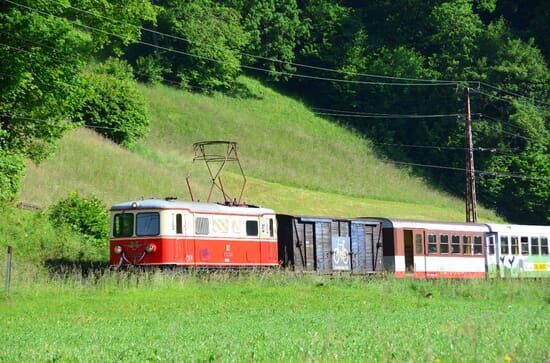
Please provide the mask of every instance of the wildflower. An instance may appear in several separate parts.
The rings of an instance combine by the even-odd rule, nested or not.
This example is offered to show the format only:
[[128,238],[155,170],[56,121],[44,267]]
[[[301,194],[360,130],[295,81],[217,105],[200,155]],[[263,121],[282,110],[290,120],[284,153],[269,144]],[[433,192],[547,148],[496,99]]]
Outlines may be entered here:
[[507,362],[512,362],[513,360],[513,358],[510,354],[506,354],[504,357],[504,361]]

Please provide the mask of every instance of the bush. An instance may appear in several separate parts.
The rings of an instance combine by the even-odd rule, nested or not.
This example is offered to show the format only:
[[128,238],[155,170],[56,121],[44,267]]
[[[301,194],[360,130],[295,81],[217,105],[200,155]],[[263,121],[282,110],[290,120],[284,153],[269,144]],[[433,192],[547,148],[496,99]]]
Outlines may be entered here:
[[140,138],[146,136],[150,122],[150,116],[144,99],[137,87],[130,70],[120,61],[110,61],[110,64],[99,66],[95,70],[84,73],[83,77],[86,84],[86,91],[77,115],[74,119],[81,122],[90,127],[94,128],[99,133],[119,144],[126,146],[132,145]]
[[160,84],[163,80],[163,74],[168,71],[160,63],[153,55],[148,55],[146,56],[142,56],[137,59],[135,67],[136,78],[140,81],[151,84]]
[[0,202],[13,201],[19,189],[24,170],[24,164],[22,158],[18,156],[0,149]]
[[67,227],[82,234],[87,242],[93,246],[102,248],[106,247],[109,236],[109,215],[106,205],[98,198],[94,196],[87,198],[82,197],[76,193],[72,193],[66,198],[53,205],[50,211],[50,219],[55,227],[61,229]]

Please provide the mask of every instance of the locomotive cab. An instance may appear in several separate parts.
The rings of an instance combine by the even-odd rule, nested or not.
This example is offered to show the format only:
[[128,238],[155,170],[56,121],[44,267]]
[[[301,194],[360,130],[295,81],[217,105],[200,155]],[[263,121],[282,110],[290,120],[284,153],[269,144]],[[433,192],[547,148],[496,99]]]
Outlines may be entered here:
[[184,202],[173,200],[163,200],[152,199],[118,204],[111,208],[110,265],[170,265],[193,266],[277,266],[277,246],[275,213],[270,209],[242,206],[230,206],[208,203]]

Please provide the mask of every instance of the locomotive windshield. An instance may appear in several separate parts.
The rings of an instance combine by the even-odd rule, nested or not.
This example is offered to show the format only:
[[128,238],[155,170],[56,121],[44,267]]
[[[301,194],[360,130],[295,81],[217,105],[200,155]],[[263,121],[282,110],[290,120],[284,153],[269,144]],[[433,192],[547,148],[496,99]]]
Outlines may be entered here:
[[159,213],[155,212],[149,212],[145,213],[137,213],[136,218],[136,236],[155,236],[159,234],[160,230],[160,218]]
[[131,213],[125,213],[121,214],[116,214],[114,218],[113,233],[113,237],[130,237],[133,235],[134,223],[134,215]]

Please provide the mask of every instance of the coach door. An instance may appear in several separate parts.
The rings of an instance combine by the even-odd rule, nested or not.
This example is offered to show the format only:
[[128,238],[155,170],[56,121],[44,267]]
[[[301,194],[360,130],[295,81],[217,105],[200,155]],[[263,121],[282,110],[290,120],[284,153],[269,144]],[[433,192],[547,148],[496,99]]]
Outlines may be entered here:
[[414,273],[414,257],[413,234],[413,230],[404,230],[404,246],[405,268],[405,273]]

